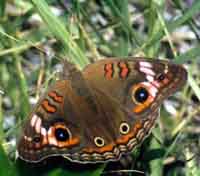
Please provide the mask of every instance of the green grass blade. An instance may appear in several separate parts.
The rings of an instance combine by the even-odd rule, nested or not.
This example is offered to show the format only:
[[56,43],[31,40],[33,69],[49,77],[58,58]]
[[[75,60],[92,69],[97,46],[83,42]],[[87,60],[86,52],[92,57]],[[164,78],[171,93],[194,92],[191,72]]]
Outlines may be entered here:
[[198,56],[200,56],[200,45],[195,46],[197,47],[192,48],[186,52],[182,54],[181,54],[174,59],[174,62],[180,64],[182,64],[188,61],[194,61],[192,60],[196,61],[200,59],[199,58]]
[[195,94],[198,98],[200,101],[200,88],[197,83],[192,76],[190,70],[188,73],[188,82],[190,85]]
[[0,0],[0,17],[3,17],[5,12],[6,2],[6,0]]
[[[200,1],[194,1],[193,5],[186,11],[185,10],[185,14],[172,22],[166,23],[167,24],[166,26],[168,31],[171,32],[182,25],[183,24],[189,20],[200,11]],[[161,40],[161,39],[164,35],[163,29],[161,29],[158,33],[151,38],[144,44],[142,48],[145,49],[143,48],[149,47],[153,45],[155,45],[155,43]]]
[[121,26],[122,30],[127,34],[125,35],[131,35],[127,37],[131,39],[135,45],[135,47],[137,47],[141,46],[142,42],[142,38],[140,37],[139,33],[138,33],[132,28],[131,28],[129,19],[128,8],[128,1],[126,0],[127,1],[109,0],[104,0],[105,4],[110,8],[112,13],[113,13],[116,18],[117,16],[117,20],[121,22]]
[[24,74],[21,63],[21,57],[19,55],[15,54],[13,54],[14,60],[14,64],[16,68],[16,74],[18,79],[20,92],[21,95],[20,108],[21,109],[19,113],[21,119],[27,118],[26,117],[27,115],[30,111],[29,97],[28,92],[28,86],[27,81]]
[[11,164],[0,142],[0,176],[17,176],[18,174],[16,171],[15,167]]
[[[157,156],[160,156],[156,158],[155,159],[150,161],[151,176],[159,176],[163,175],[163,158],[161,157],[161,153],[157,153]],[[150,150],[157,150],[162,148],[161,144],[160,143],[157,139],[157,138],[159,139],[161,139],[161,133],[159,128],[155,128],[154,130],[153,128],[153,133],[156,137],[155,139],[154,137],[151,141],[150,146]]]
[[82,67],[87,64],[89,63],[89,61],[85,55],[79,47],[74,41],[70,35],[69,30],[65,29],[65,27],[60,20],[56,17],[55,17],[51,11],[51,10],[48,5],[45,1],[32,0],[32,2],[34,5],[34,6],[44,21],[46,23],[47,27],[50,31],[56,38],[58,40],[61,42],[64,52],[65,55],[70,57],[69,59],[78,64]]
[[67,171],[59,168],[52,171],[48,173],[48,176],[56,176],[60,175],[65,176],[80,176],[80,172],[81,172],[81,176],[100,176],[102,173],[105,166],[102,164],[101,166],[96,169],[86,170],[79,171],[81,170],[73,171]]

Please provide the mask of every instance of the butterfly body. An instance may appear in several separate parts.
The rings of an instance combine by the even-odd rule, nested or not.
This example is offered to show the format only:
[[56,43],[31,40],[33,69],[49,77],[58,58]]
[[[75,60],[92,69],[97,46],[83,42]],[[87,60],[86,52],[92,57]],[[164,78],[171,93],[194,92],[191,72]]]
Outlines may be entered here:
[[187,72],[182,66],[176,65],[166,61],[138,58],[122,59],[112,58],[110,59],[101,60],[89,65],[81,72],[72,65],[65,62],[63,78],[52,85],[44,96],[40,100],[30,115],[29,119],[25,125],[24,130],[18,144],[18,150],[20,158],[29,162],[38,162],[50,156],[61,155],[75,162],[84,163],[92,163],[118,160],[122,154],[132,151],[138,145],[147,137],[155,123],[155,121],[159,114],[159,108],[164,99],[179,89],[185,84],[187,77]]

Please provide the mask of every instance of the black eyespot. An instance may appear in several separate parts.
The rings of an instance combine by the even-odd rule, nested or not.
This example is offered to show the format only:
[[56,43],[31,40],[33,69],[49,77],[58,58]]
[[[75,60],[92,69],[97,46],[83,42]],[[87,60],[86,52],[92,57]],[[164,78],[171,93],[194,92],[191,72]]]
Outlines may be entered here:
[[135,91],[134,97],[137,102],[141,103],[145,102],[148,98],[149,94],[147,90],[145,89],[147,88],[141,87],[139,88]]
[[121,134],[125,134],[129,133],[130,129],[130,126],[125,122],[124,122],[120,124],[120,129],[119,129]]
[[101,147],[103,147],[105,144],[105,142],[103,138],[99,137],[95,137],[94,141],[96,145],[96,146]]
[[98,145],[102,145],[103,143],[104,142],[100,139],[97,139],[96,141]]
[[55,131],[55,136],[57,140],[63,142],[69,140],[70,136],[68,130],[63,128],[57,128]]
[[122,125],[122,131],[127,131],[128,129],[128,127],[124,125],[123,127]]
[[162,73],[158,75],[157,80],[162,81],[165,79],[165,74]]
[[39,136],[34,136],[33,140],[35,143],[39,143],[41,141],[41,137]]

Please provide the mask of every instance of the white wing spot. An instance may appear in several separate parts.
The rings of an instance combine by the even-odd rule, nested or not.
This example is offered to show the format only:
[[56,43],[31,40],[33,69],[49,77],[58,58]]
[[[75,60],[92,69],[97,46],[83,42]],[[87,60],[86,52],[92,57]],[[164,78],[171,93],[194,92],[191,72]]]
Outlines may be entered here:
[[139,62],[140,67],[145,67],[152,68],[152,64],[148,62],[140,61],[142,62]]
[[149,82],[153,82],[154,81],[154,77],[150,75],[147,75],[146,77]]
[[39,117],[35,114],[34,114],[31,119],[31,123],[30,121],[32,127],[34,127],[36,122]]
[[147,75],[155,76],[155,73],[152,69],[144,67],[140,67],[139,70]]
[[48,133],[48,141],[50,145],[54,145],[57,146],[58,145],[57,141],[54,136],[55,135],[51,133],[54,133],[52,132],[52,128],[49,128]]
[[42,126],[41,131],[42,136],[46,136],[47,134],[47,132],[45,128],[43,127]]
[[37,133],[40,133],[41,129],[41,125],[42,121],[41,118],[38,117],[36,122],[35,125],[35,129]]
[[156,95],[158,91],[158,89],[152,84],[148,82],[143,82],[142,84],[149,88],[149,91],[152,97],[156,97]]

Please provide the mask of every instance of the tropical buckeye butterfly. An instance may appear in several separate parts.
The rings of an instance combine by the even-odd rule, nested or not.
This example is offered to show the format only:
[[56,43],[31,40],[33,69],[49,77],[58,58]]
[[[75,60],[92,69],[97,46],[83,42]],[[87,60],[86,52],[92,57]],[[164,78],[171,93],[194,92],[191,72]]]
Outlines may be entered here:
[[63,156],[74,162],[85,163],[94,163],[118,160],[122,154],[130,152],[137,146],[147,137],[155,123],[155,121],[159,115],[159,108],[164,99],[168,98],[172,94],[181,88],[186,83],[187,77],[187,72],[182,66],[174,64],[165,60],[158,60],[139,58],[131,58],[127,59],[119,58],[110,58],[108,59],[100,60],[87,66],[83,71],[80,71],[72,64],[65,61],[62,79],[55,82],[41,98],[30,115],[18,144],[18,149],[19,157],[24,160],[30,162],[38,162],[48,157],[59,155]]

